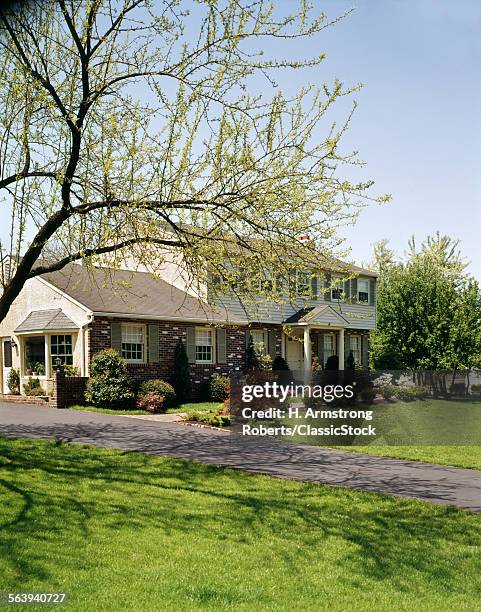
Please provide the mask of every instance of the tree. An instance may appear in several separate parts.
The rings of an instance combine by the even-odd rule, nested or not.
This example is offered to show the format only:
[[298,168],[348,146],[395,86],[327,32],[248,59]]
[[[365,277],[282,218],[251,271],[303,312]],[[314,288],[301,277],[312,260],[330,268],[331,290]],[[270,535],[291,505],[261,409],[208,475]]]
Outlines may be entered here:
[[182,403],[189,399],[191,395],[191,390],[190,369],[189,362],[184,342],[179,338],[175,348],[174,357],[174,364],[171,382],[175,392],[178,403]]
[[377,331],[372,335],[371,356],[373,368],[382,369],[463,369],[475,367],[480,363],[481,351],[481,296],[478,283],[465,274],[465,265],[457,249],[458,243],[445,236],[438,235],[434,238],[428,238],[417,250],[412,240],[406,263],[395,262],[384,268],[379,278],[377,303],[378,315]]
[[255,348],[252,336],[250,334],[246,349],[245,364],[244,370],[247,371],[259,369],[260,365],[259,358],[255,349]]
[[[182,260],[190,284],[208,283],[220,277],[232,288],[236,286],[239,268],[257,289],[259,279],[283,273],[288,259],[308,270],[319,271],[339,249],[336,228],[353,221],[359,204],[366,203],[371,182],[353,184],[340,175],[339,167],[360,162],[355,155],[341,152],[340,141],[350,122],[351,112],[339,126],[333,122],[325,135],[319,133],[336,101],[358,90],[336,81],[319,87],[305,86],[296,95],[284,95],[276,83],[276,73],[312,69],[320,64],[325,56],[306,57],[302,49],[303,39],[317,35],[337,20],[314,14],[304,1],[288,15],[261,0],[200,0],[196,3],[161,0],[34,0],[0,13],[0,132],[2,143],[0,190],[10,217],[10,237],[1,245],[3,292],[0,298],[0,322],[27,280],[80,259],[89,267],[100,258],[114,268],[127,254],[156,273],[167,259]],[[272,43],[271,58],[262,54],[269,39]],[[299,236],[307,233],[310,239],[299,248]]]

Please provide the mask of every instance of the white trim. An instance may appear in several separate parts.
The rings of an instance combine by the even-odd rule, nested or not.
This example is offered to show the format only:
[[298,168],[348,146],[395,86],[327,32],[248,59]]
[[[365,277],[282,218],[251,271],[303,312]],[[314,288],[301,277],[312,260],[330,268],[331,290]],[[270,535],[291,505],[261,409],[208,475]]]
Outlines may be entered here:
[[[196,326],[195,329],[195,340],[194,344],[195,354],[195,364],[202,365],[209,365],[216,364],[217,355],[216,354],[216,338],[215,329],[211,327],[207,326]],[[197,331],[208,331],[211,335],[211,351],[212,359],[208,361],[204,360],[198,360],[196,356],[197,352]]]
[[129,327],[141,327],[143,339],[142,344],[142,360],[134,359],[128,359],[122,356],[127,364],[136,364],[141,365],[147,363],[147,328],[146,324],[130,322],[126,322],[121,324],[121,353],[122,355],[123,334],[124,328]]

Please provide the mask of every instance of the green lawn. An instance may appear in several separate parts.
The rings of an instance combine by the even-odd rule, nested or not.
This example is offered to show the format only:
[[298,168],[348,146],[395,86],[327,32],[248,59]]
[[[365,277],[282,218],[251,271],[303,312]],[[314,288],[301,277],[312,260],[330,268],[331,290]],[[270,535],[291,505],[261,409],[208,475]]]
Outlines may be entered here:
[[481,470],[481,446],[355,446],[351,447],[338,447],[344,450],[365,453],[370,455],[381,456],[412,460],[473,469]]
[[356,610],[476,610],[481,596],[481,516],[420,502],[258,476],[198,464],[131,453],[38,441],[0,439],[0,481],[2,505],[0,549],[0,590],[63,591],[70,592],[69,610]]
[[[167,413],[185,413],[202,412],[220,409],[223,404],[218,402],[201,402],[197,403],[184,403],[166,410]],[[141,415],[150,414],[148,411],[135,409],[111,409],[99,408],[94,406],[84,405],[72,405],[70,409],[108,414],[127,415]]]

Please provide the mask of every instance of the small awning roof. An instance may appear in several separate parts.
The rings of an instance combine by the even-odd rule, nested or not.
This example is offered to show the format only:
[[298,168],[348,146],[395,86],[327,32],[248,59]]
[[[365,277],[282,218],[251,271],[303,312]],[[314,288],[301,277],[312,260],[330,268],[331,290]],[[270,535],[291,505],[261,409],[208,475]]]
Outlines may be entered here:
[[284,325],[311,325],[323,327],[329,327],[333,326],[338,327],[344,327],[350,323],[343,315],[338,312],[329,304],[325,304],[316,307],[306,308],[300,310],[284,321]]
[[15,329],[15,333],[44,331],[53,330],[57,331],[70,330],[78,330],[78,326],[60,309],[53,309],[49,310],[32,311],[22,323]]

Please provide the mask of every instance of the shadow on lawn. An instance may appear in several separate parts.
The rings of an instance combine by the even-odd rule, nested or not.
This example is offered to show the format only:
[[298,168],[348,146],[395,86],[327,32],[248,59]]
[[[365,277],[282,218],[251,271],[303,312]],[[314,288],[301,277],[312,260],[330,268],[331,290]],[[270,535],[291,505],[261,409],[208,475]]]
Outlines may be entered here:
[[[13,570],[18,588],[29,581],[53,579],[52,570],[59,562],[74,567],[88,561],[94,570],[95,560],[82,557],[84,547],[97,537],[111,543],[124,529],[153,529],[165,534],[187,537],[191,534],[212,541],[226,540],[241,547],[239,554],[249,554],[244,546],[263,539],[267,548],[276,545],[275,554],[283,568],[301,576],[308,568],[309,560],[323,554],[323,548],[329,539],[336,538],[349,552],[339,558],[346,581],[354,584],[366,577],[391,581],[400,589],[413,589],[406,577],[420,571],[426,580],[442,581],[445,588],[457,588],[461,570],[452,555],[455,549],[481,546],[481,517],[453,509],[410,501],[358,493],[354,491],[249,476],[243,473],[179,460],[163,460],[136,453],[110,451],[52,442],[41,444],[20,440],[0,440],[0,495],[7,510],[0,525],[0,564]],[[44,561],[46,549],[55,550],[55,563]]]

